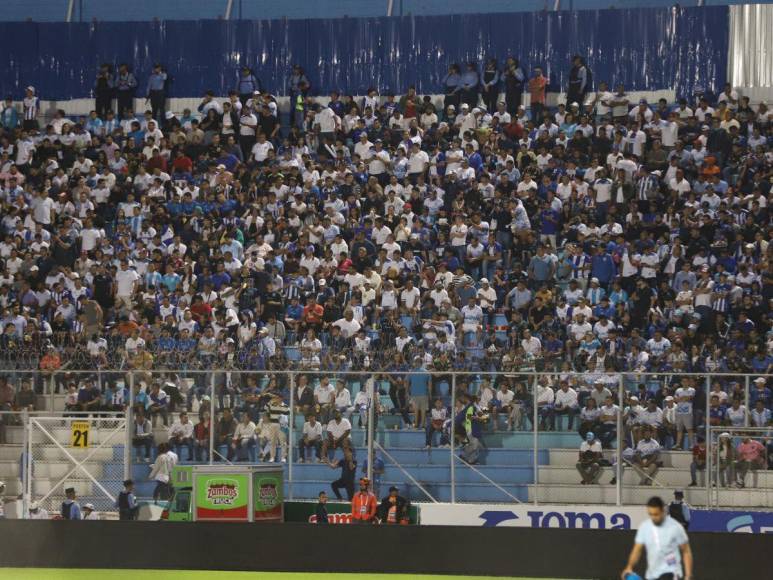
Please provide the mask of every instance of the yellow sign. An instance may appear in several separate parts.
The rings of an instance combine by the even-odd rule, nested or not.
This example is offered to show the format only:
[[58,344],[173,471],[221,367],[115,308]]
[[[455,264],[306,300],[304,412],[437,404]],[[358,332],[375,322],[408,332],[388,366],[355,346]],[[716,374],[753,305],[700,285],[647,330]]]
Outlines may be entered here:
[[89,435],[90,423],[87,421],[74,421],[71,425],[71,447],[78,448],[88,448],[89,444]]

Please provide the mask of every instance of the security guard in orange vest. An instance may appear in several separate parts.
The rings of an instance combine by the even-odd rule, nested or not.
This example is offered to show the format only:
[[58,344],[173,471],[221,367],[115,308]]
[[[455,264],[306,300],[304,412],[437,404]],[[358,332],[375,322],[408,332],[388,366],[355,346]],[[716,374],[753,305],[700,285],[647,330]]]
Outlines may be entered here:
[[374,494],[368,490],[370,482],[368,478],[364,477],[360,479],[360,490],[354,496],[352,500],[352,524],[358,524],[373,523],[377,510],[377,500]]

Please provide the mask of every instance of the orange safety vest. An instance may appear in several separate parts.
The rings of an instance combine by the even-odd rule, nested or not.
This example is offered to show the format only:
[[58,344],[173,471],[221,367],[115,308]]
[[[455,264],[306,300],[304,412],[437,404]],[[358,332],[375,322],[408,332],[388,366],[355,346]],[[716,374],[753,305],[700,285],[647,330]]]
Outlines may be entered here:
[[376,516],[377,504],[375,495],[369,492],[356,492],[352,501],[352,519],[357,520],[370,521]]

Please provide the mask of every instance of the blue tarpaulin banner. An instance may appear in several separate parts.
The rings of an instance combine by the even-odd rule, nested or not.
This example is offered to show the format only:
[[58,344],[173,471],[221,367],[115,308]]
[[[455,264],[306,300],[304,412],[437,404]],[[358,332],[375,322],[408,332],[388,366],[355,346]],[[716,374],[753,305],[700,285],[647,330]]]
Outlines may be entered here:
[[265,88],[276,94],[286,94],[290,66],[296,62],[307,70],[315,94],[326,94],[335,89],[352,94],[363,94],[368,87],[401,93],[412,83],[421,94],[441,92],[441,81],[450,63],[472,61],[480,63],[489,56],[502,60],[509,55],[519,58],[528,75],[534,66],[544,67],[550,79],[552,91],[565,90],[571,55],[578,53],[586,58],[596,81],[623,82],[629,91],[675,90],[678,96],[689,96],[698,88],[719,92],[725,81],[728,52],[728,9],[725,5],[699,8],[654,8],[568,12],[555,12],[298,20],[117,22],[79,23],[0,23],[0,53],[6,61],[0,71],[0,92],[20,98],[26,85],[35,86],[41,99],[64,100],[91,96],[95,74],[100,62],[129,62],[140,82],[138,96],[142,97],[153,62],[162,62],[172,76],[171,97],[196,97],[211,89],[222,96],[234,87],[239,66],[252,66]]
[[689,531],[751,533],[773,533],[773,512],[739,511],[715,510],[692,510]]

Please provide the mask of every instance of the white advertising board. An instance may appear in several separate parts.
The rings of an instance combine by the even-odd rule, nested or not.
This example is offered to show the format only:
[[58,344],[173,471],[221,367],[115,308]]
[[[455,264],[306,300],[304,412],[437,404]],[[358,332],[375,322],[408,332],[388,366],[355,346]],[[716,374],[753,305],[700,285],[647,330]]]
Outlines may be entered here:
[[642,507],[631,507],[595,505],[545,505],[519,504],[458,504],[439,503],[435,504],[422,504],[420,509],[422,525],[457,525],[491,527],[498,526],[544,528],[587,529],[617,529],[621,530],[636,529],[647,517],[646,509]]

